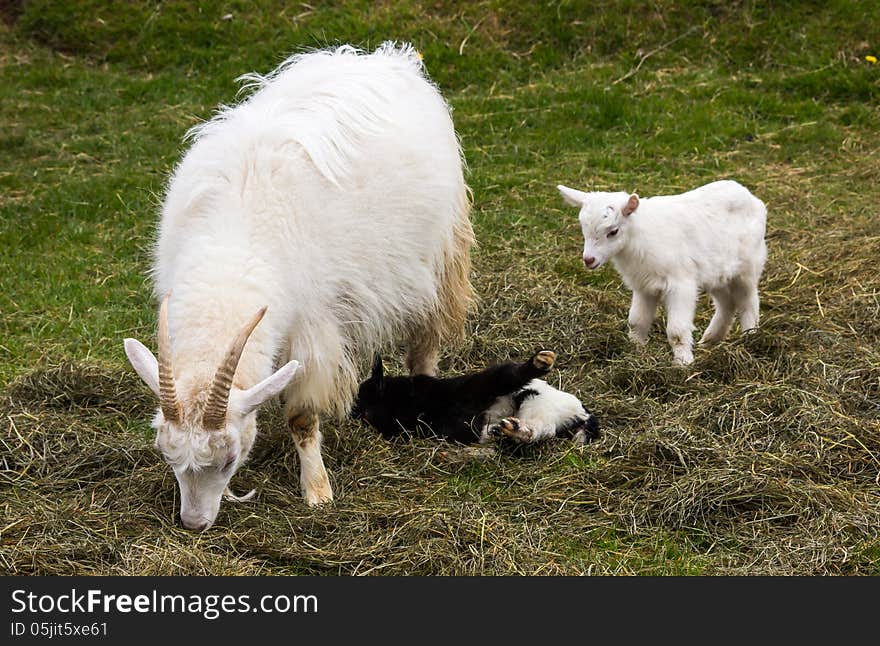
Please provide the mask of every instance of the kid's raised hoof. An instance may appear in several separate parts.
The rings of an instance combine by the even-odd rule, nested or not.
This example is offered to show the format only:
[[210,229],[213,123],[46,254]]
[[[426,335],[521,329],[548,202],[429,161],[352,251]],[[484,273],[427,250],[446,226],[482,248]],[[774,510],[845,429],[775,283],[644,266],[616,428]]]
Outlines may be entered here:
[[532,359],[532,363],[534,367],[543,372],[547,372],[551,370],[555,362],[556,356],[553,351],[544,350],[535,354]]
[[517,418],[513,417],[509,417],[501,420],[492,431],[523,443],[529,443],[532,439],[532,431],[521,424]]

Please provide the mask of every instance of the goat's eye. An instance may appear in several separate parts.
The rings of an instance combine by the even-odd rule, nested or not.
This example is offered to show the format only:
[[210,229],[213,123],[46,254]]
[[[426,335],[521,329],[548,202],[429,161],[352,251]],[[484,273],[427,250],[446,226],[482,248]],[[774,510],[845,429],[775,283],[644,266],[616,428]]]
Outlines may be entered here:
[[228,470],[235,462],[238,456],[234,455],[230,455],[227,459],[227,460],[223,467],[223,470]]
[[614,228],[607,233],[607,237],[610,238],[616,236],[619,230],[618,228]]

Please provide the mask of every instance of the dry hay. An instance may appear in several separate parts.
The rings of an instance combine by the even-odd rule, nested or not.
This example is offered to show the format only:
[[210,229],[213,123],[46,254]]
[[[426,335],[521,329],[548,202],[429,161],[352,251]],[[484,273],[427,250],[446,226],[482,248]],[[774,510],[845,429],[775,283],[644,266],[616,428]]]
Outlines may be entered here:
[[[576,393],[603,418],[603,438],[582,449],[558,442],[511,451],[481,452],[429,441],[387,443],[357,423],[327,424],[325,454],[337,497],[332,507],[311,510],[300,500],[296,454],[274,406],[261,413],[261,433],[250,462],[233,481],[235,490],[259,489],[255,503],[224,503],[216,526],[202,535],[185,532],[176,521],[176,482],[153,450],[147,422],[155,402],[130,369],[67,363],[41,369],[13,383],[2,395],[0,564],[14,574],[562,574],[591,573],[838,574],[877,573],[880,518],[880,369],[877,277],[869,258],[878,258],[880,236],[869,229],[860,241],[826,236],[820,246],[804,232],[776,232],[763,288],[762,330],[698,352],[692,369],[672,368],[659,322],[645,351],[636,351],[624,336],[627,295],[609,273],[609,284],[592,286],[565,261],[546,261],[571,247],[568,230],[560,240],[549,235],[513,262],[495,249],[483,248],[477,259],[481,304],[466,345],[441,367],[453,373],[548,346],[560,354],[555,383]],[[818,256],[840,259],[823,274],[806,268],[822,265]],[[706,326],[709,307],[699,308],[698,327]],[[814,249],[795,256],[791,249]]]

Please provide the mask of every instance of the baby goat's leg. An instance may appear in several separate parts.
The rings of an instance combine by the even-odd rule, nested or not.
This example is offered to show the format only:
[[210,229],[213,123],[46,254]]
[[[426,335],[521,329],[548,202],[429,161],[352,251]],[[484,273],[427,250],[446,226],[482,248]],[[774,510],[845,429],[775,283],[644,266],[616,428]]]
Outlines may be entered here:
[[333,497],[330,482],[321,455],[321,447],[322,435],[319,429],[319,419],[314,413],[288,413],[288,425],[293,435],[300,462],[300,478],[302,493],[306,501],[310,506],[314,506],[331,501]]
[[712,291],[711,295],[715,310],[714,314],[708,326],[704,332],[699,342],[701,344],[711,345],[719,342],[727,336],[736,313],[736,307],[731,290],[725,287]]
[[743,333],[758,327],[759,321],[759,297],[757,285],[753,283],[744,281],[735,281],[733,289],[733,293],[739,313],[739,317]]
[[695,285],[679,284],[670,287],[665,296],[665,302],[667,313],[667,337],[674,355],[674,364],[679,365],[687,365],[693,362],[693,321],[698,291]]
[[528,443],[532,441],[534,436],[532,430],[520,422],[519,418],[513,417],[506,417],[492,428],[492,433],[498,436],[502,435],[523,443]]
[[629,326],[629,336],[631,340],[640,345],[644,345],[647,341],[651,326],[654,320],[657,306],[659,298],[657,294],[639,291],[633,291],[631,306],[629,312],[628,322]]

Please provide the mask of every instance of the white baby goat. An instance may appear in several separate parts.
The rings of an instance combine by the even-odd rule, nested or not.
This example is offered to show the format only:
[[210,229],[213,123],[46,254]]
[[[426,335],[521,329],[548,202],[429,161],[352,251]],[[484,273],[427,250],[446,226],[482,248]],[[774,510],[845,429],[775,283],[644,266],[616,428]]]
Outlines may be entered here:
[[402,341],[408,348],[407,364],[412,373],[434,373],[441,339],[461,334],[472,293],[469,277],[472,231],[460,149],[447,104],[425,74],[419,55],[412,47],[385,45],[368,55],[347,46],[295,56],[267,77],[247,76],[254,93],[194,130],[194,142],[174,172],[164,202],[152,270],[155,295],[160,299],[158,359],[140,342],[126,338],[125,349],[134,368],[161,401],[154,422],[157,446],[179,480],[182,524],[200,531],[214,523],[224,490],[251,450],[256,436],[256,408],[280,392],[300,460],[302,493],[312,505],[332,500],[332,489],[321,455],[320,414],[347,415],[358,383],[358,367],[389,342]]
[[640,345],[646,343],[659,300],[663,299],[667,316],[667,336],[677,365],[690,364],[693,360],[692,346],[693,318],[700,289],[706,291],[714,301],[715,313],[699,343],[716,344],[727,335],[737,311],[743,332],[754,328],[759,324],[758,284],[767,255],[765,241],[766,209],[763,203],[736,181],[726,180],[714,182],[682,194],[644,198],[624,192],[584,192],[559,185],[558,189],[567,203],[580,209],[579,219],[584,237],[583,262],[588,269],[596,269],[610,259],[633,294],[629,315],[630,338]]

